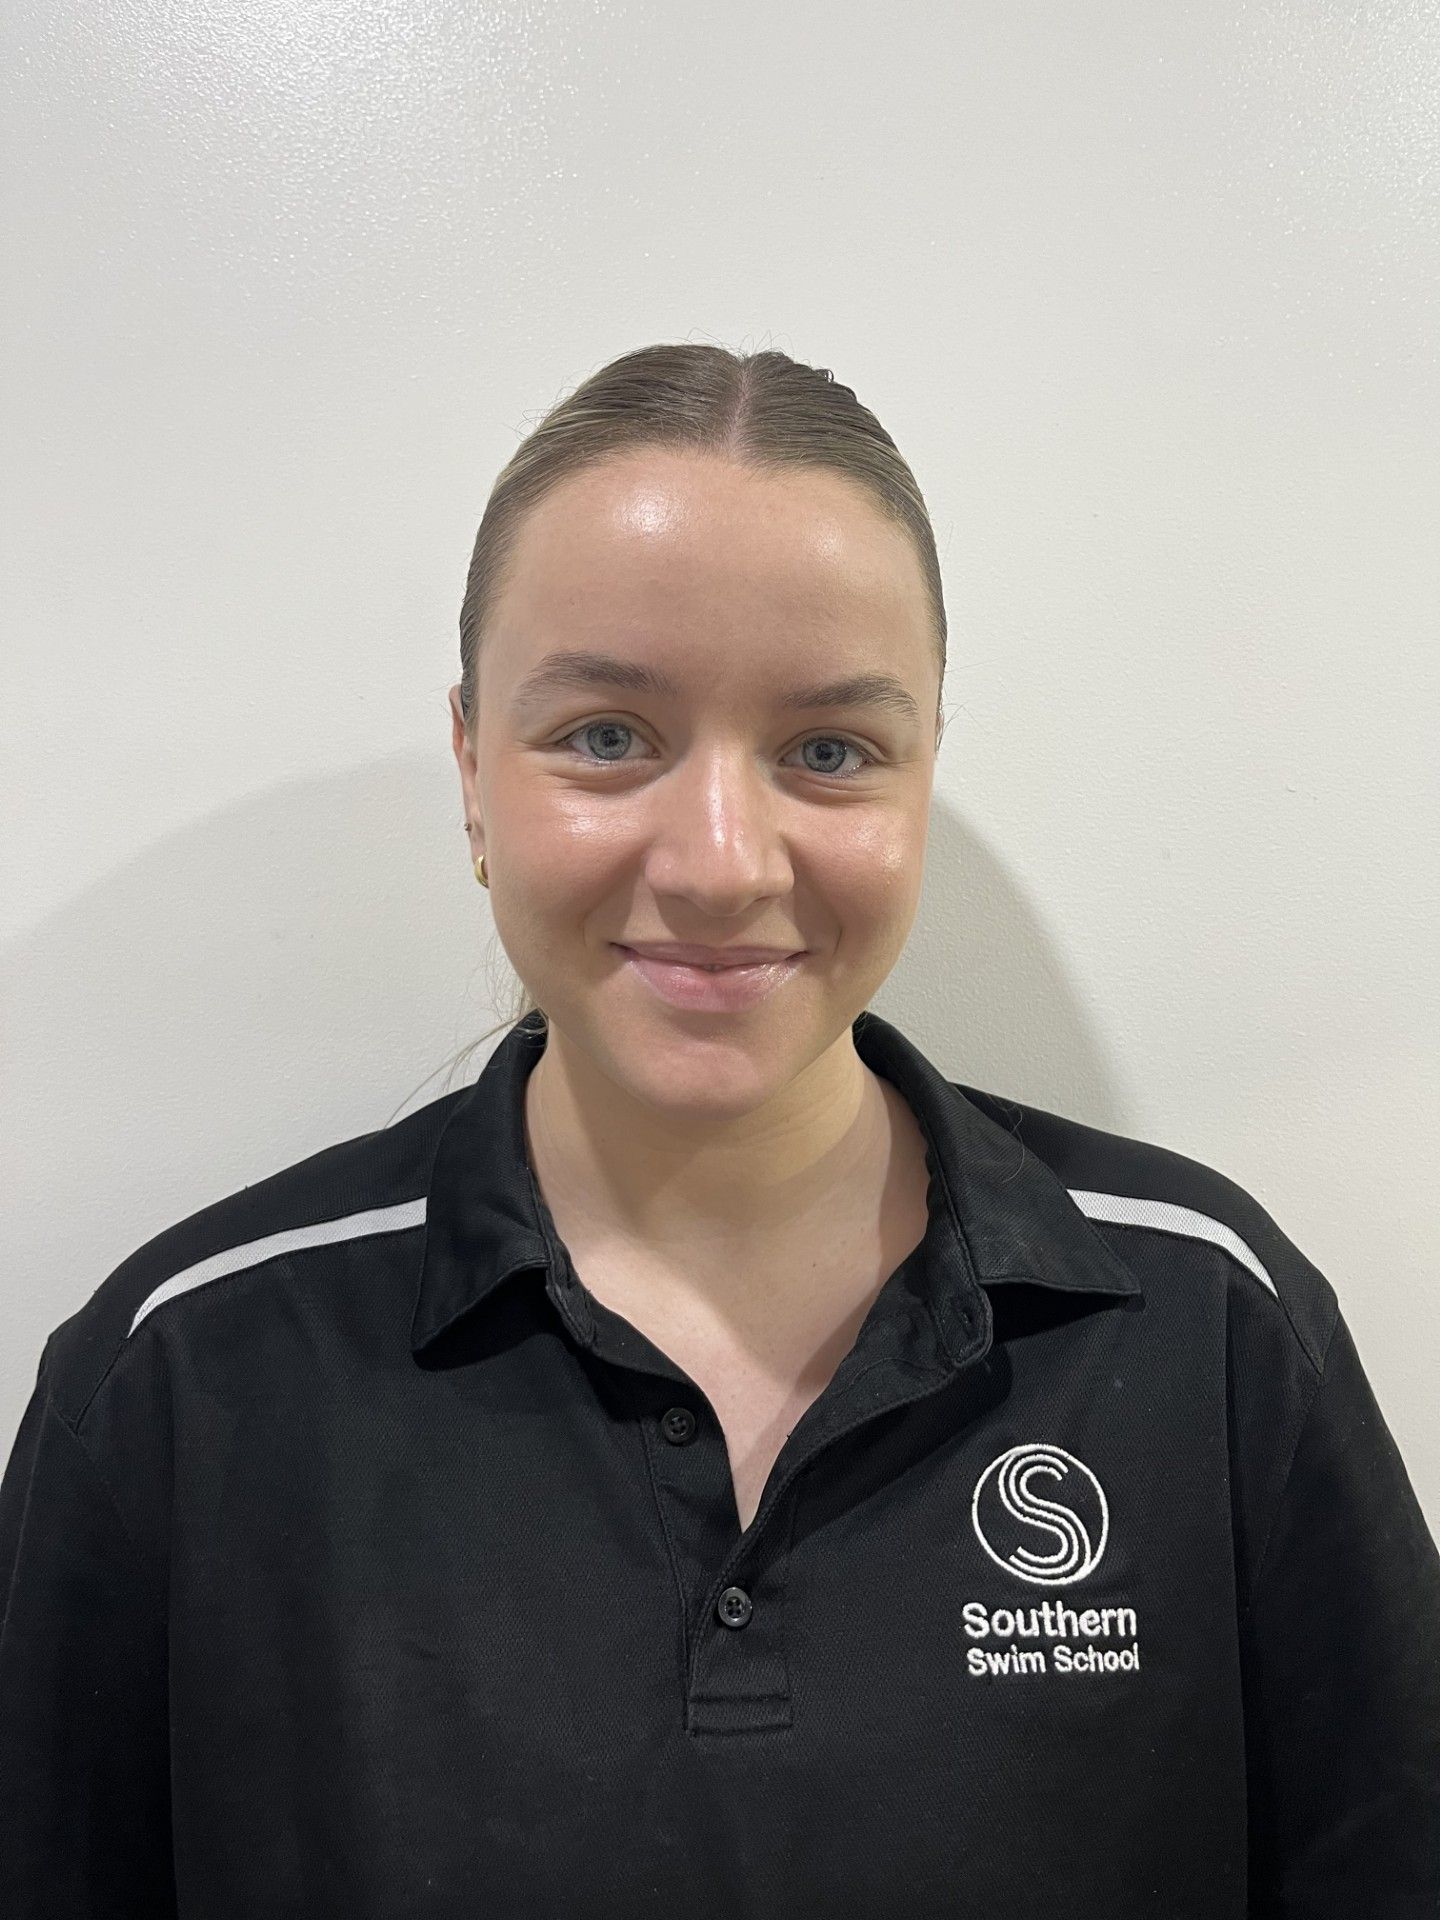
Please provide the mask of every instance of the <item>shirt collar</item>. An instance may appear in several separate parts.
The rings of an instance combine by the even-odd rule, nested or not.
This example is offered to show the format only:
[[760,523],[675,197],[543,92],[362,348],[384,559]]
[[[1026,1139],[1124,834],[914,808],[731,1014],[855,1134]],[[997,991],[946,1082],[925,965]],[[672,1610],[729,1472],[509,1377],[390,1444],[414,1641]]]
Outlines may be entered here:
[[[1108,1247],[1050,1169],[984,1108],[1002,1109],[992,1096],[948,1081],[898,1028],[868,1009],[851,1026],[860,1059],[899,1088],[925,1130],[930,1173],[930,1222],[921,1251],[921,1279],[946,1343],[956,1349],[969,1343],[979,1288],[1005,1282],[1027,1282],[1072,1292],[1128,1295],[1140,1292],[1140,1281]],[[418,1353],[520,1270],[541,1269],[555,1304],[582,1342],[594,1336],[584,1297],[529,1165],[524,1126],[524,1086],[547,1042],[533,1013],[511,1030],[492,1053],[477,1081],[456,1100],[439,1134],[428,1190],[422,1261],[411,1331],[412,1349]]]

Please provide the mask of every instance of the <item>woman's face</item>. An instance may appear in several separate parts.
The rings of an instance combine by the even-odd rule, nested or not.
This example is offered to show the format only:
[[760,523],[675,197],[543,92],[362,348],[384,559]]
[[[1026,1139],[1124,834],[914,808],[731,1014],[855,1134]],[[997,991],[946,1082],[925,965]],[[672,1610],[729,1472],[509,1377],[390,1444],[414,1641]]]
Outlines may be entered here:
[[[611,1079],[660,1109],[718,1118],[757,1107],[847,1034],[904,947],[919,903],[935,755],[939,670],[919,565],[907,540],[855,485],[827,472],[757,474],[714,457],[647,448],[575,475],[550,493],[525,521],[478,660],[476,734],[472,752],[452,688],[452,729],[476,858],[483,850],[496,931],[516,971],[551,1022],[550,1047],[580,1048]],[[805,951],[796,968],[762,1000],[735,1012],[678,1008],[655,993],[620,948],[658,941]],[[893,682],[889,703],[865,696],[797,707],[790,696],[859,675]],[[570,676],[535,685],[531,676],[561,655],[576,656]],[[607,680],[600,658],[623,663],[624,679]]]

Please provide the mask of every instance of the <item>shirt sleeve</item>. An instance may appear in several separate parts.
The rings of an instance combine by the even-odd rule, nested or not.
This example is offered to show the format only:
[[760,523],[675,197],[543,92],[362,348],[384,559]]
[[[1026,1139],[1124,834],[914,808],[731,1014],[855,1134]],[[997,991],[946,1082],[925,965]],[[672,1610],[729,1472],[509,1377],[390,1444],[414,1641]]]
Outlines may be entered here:
[[1346,1325],[1337,1309],[1321,1374],[1304,1420],[1241,1630],[1250,1811],[1250,1915],[1256,1920],[1435,1920],[1440,1914],[1440,1556]]
[[50,1401],[43,1361],[0,1486],[0,1911],[10,1920],[160,1920],[175,1913],[170,1831],[166,1630],[163,1593],[128,1533],[108,1487],[80,1436]]

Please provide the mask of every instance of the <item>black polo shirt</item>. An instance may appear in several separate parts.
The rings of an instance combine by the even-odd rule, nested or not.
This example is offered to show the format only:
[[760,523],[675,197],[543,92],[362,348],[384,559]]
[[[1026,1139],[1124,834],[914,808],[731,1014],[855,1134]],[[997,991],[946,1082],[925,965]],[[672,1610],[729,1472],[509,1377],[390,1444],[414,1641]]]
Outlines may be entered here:
[[529,1022],[504,1037],[476,1083],[210,1205],[133,1252],[50,1337],[0,1492],[0,1911],[9,1916],[302,1920],[899,1917],[1412,1920],[1440,1913],[1440,1559],[1329,1284],[1240,1186],[1192,1159],[947,1081],[893,1025],[867,1012],[852,1029],[860,1057],[899,1087],[925,1129],[931,1178],[927,1235],[886,1283],[832,1381],[787,1438],[752,1525],[741,1533],[721,1426],[693,1380],[577,1277],[526,1162],[522,1093],[546,1040]]

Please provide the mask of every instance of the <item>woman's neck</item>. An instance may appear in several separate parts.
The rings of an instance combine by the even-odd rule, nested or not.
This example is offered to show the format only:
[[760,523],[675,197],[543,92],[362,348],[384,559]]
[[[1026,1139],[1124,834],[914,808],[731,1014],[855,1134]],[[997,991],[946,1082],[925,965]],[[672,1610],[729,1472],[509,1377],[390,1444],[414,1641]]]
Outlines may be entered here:
[[713,1123],[666,1111],[637,1099],[557,1039],[552,1028],[546,1051],[526,1081],[525,1124],[531,1167],[559,1226],[561,1213],[591,1241],[643,1250],[646,1257],[719,1273],[759,1251],[800,1244],[823,1222],[830,1244],[850,1208],[871,1214],[893,1145],[894,1113],[883,1082],[862,1062],[850,1041],[822,1057],[768,1108]]

